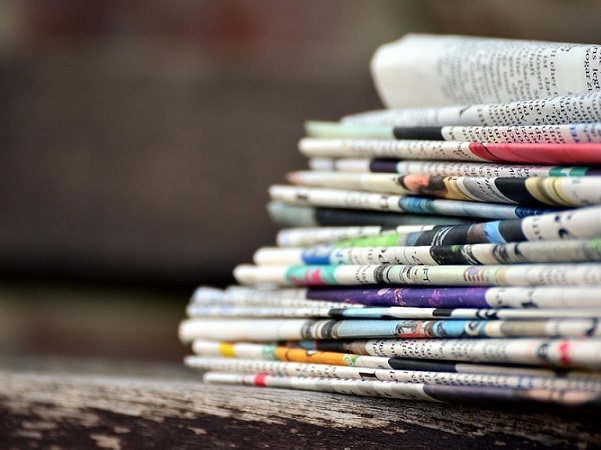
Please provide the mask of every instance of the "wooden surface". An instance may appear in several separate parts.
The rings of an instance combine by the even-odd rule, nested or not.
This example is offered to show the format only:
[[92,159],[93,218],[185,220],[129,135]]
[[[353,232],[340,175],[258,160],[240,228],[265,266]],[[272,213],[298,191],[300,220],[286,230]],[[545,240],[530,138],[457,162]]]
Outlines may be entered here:
[[199,383],[197,374],[182,367],[82,361],[6,361],[0,369],[0,435],[2,448],[254,448],[344,448],[348,449],[417,448],[467,448],[591,448],[601,445],[601,433],[597,411],[578,411],[527,405],[498,408],[464,405],[459,406],[352,397],[341,395],[240,387],[215,387]]

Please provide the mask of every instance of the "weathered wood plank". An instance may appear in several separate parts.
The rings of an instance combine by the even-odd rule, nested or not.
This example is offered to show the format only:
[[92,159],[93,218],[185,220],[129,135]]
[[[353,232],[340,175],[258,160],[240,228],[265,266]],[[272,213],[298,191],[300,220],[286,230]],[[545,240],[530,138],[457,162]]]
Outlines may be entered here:
[[28,368],[0,370],[0,434],[3,448],[174,448],[327,448],[376,449],[409,446],[416,448],[456,448],[470,446],[493,448],[525,448],[570,447],[589,448],[601,445],[601,429],[596,411],[580,411],[525,405],[496,408],[482,406],[430,404],[317,393],[240,387],[218,387],[201,384],[195,374],[179,367],[151,368],[136,371],[121,367],[99,370],[99,364],[88,365],[82,370],[77,370],[72,363],[68,371],[52,370],[44,372]]

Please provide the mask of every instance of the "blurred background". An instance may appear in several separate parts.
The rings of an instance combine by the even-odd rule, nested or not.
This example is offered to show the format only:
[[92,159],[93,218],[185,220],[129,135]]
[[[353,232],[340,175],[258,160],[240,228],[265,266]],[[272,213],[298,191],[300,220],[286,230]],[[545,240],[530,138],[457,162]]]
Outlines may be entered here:
[[232,283],[231,270],[238,263],[249,262],[256,247],[273,243],[276,230],[265,212],[268,185],[284,181],[284,173],[307,166],[295,149],[306,119],[335,120],[345,114],[381,108],[367,69],[374,49],[409,32],[449,33],[576,42],[601,42],[598,20],[601,3],[581,0],[521,1],[344,1],[142,0],[0,0],[0,356],[29,355],[56,355],[180,361],[186,350],[177,340],[176,329],[193,289],[200,284],[223,286]]

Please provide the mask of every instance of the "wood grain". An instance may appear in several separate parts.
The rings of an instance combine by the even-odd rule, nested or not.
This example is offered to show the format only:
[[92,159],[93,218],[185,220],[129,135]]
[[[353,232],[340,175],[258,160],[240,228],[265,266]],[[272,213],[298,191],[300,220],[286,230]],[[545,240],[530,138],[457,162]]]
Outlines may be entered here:
[[55,364],[44,370],[39,367],[10,367],[0,370],[0,436],[3,448],[309,448],[373,449],[410,447],[427,449],[476,447],[497,448],[591,448],[601,445],[601,434],[596,411],[549,409],[531,405],[496,408],[479,405],[448,405],[353,397],[341,395],[241,387],[218,387],[201,384],[196,374],[179,367],[164,366],[122,366],[106,363]]

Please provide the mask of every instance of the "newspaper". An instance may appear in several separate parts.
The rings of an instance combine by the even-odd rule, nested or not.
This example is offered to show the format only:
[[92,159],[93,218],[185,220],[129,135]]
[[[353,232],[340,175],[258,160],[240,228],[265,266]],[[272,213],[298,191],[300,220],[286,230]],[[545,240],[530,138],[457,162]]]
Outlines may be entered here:
[[221,341],[238,341],[269,342],[283,340],[313,340],[379,338],[432,338],[447,339],[451,338],[548,337],[560,337],[601,336],[600,316],[593,316],[583,319],[561,318],[531,319],[441,319],[437,320],[419,319],[340,319],[256,318],[188,318],[180,324],[179,335],[182,342],[190,342],[196,339],[203,339]]
[[298,150],[307,157],[358,158],[389,158],[409,160],[455,161],[558,165],[601,165],[601,143],[562,143],[558,144],[540,143],[490,143],[478,141],[410,140],[358,139],[329,139],[304,137],[298,143]]
[[400,40],[382,45],[375,53],[371,62],[372,77],[382,100],[387,107],[432,106],[511,101],[533,99],[558,95],[593,92],[601,89],[599,77],[599,54],[601,47],[597,45],[445,35],[409,34]]
[[333,171],[357,173],[373,172],[443,176],[497,177],[524,178],[534,177],[565,176],[575,177],[584,176],[601,176],[601,171],[600,167],[582,166],[565,166],[485,163],[470,162],[434,161],[402,160],[396,159],[344,158],[324,158],[310,158],[309,163],[310,169],[316,171]]
[[356,190],[337,189],[284,185],[274,185],[269,188],[270,199],[296,205],[305,205],[321,207],[346,208],[403,213],[483,218],[488,219],[503,219],[518,218],[547,213],[558,210],[558,208],[531,206],[516,206],[498,203],[480,203],[460,200],[436,199],[419,196],[406,196],[400,195],[368,192]]
[[347,115],[340,120],[345,123],[414,127],[419,126],[436,126],[440,127],[452,125],[463,126],[520,126],[554,124],[586,123],[601,122],[601,92],[594,91],[587,94],[564,95],[547,97],[543,96],[526,100],[520,99],[513,102],[474,103],[464,102],[451,106],[441,107],[431,107],[393,108]]
[[601,176],[585,177],[533,177],[527,178],[493,177],[446,176],[411,174],[403,175],[376,173],[346,173],[326,171],[296,171],[288,174],[286,179],[294,185],[312,187],[352,190],[390,194],[422,196],[466,201],[526,205],[530,204],[573,207],[601,204]]
[[256,265],[300,265],[319,264],[338,265],[342,264],[353,265],[401,264],[411,265],[418,264],[434,265],[457,264],[469,264],[476,265],[563,262],[586,262],[601,261],[601,238],[585,240],[540,241],[499,244],[481,244],[399,247],[401,246],[371,247],[338,247],[330,245],[324,245],[302,249],[294,248],[264,247],[258,249],[252,257]]
[[554,284],[560,286],[601,285],[601,263],[568,263],[564,264],[532,264],[486,265],[479,266],[469,265],[397,265],[393,264],[371,265],[287,265],[261,266],[242,264],[235,267],[234,276],[240,284],[267,284],[287,286],[294,285],[308,286],[347,285],[412,285],[435,286],[537,286]]
[[531,309],[540,308],[561,309],[600,308],[601,304],[597,286],[558,286],[552,285],[529,287],[406,287],[377,286],[342,287],[266,288],[234,285],[228,287],[217,296],[212,294],[215,289],[202,286],[196,290],[189,305],[208,306],[273,307],[287,308],[296,306],[300,308],[336,308],[364,306],[395,306],[429,308],[522,308]]

